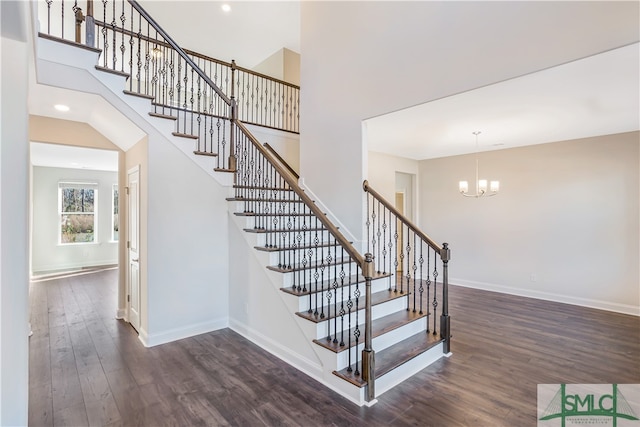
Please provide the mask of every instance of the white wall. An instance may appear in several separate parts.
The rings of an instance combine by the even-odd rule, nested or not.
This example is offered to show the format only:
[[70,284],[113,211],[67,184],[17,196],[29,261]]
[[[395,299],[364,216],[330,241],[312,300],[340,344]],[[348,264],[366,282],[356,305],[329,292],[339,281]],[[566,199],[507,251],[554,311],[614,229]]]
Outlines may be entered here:
[[[33,198],[32,249],[32,272],[36,273],[118,263],[118,242],[112,241],[112,186],[118,183],[118,172],[93,171],[81,169],[69,169],[33,166]],[[94,243],[86,244],[73,244],[63,245],[59,244],[60,222],[58,214],[59,210],[58,187],[59,182],[81,182],[98,183],[96,206],[96,231]]]
[[[407,196],[413,201],[414,206],[410,207],[411,211],[404,213],[410,218],[415,218],[417,204],[414,200],[419,199],[419,195],[416,189],[417,183],[417,177],[419,169],[419,162],[415,160],[385,154],[376,152],[368,152],[368,170],[367,179],[371,187],[391,203],[395,203],[395,192],[404,189],[410,188],[412,193]],[[411,178],[411,182],[404,182],[402,178],[398,179],[397,173],[406,174],[405,179]]]
[[300,136],[297,134],[251,125],[246,125],[249,130],[257,139],[261,144],[268,143],[296,172],[300,172]]
[[27,108],[28,36],[26,19],[28,3],[22,2],[2,1],[0,5],[1,38],[0,43],[0,61],[3,65],[0,80],[0,286],[0,425],[7,426],[27,425],[28,411],[28,228],[28,116]]
[[251,69],[255,71],[287,82],[296,85],[300,86],[300,55],[297,53],[286,48],[282,48]]
[[367,172],[361,122],[365,119],[569,61],[638,41],[638,2],[311,2],[301,2],[301,175],[305,182],[325,205],[354,233],[360,234],[363,215],[361,183]]
[[201,168],[197,166],[177,148],[166,140],[150,135],[148,146],[148,168],[147,260],[148,314],[147,345],[154,345],[228,326],[228,297],[229,279],[227,205],[228,188],[221,186]]
[[640,315],[639,242],[640,132],[629,133],[481,153],[479,157],[481,176],[500,180],[501,187],[499,195],[486,199],[463,198],[458,192],[458,180],[474,180],[475,155],[456,156],[420,162],[420,226],[438,242],[448,242],[451,248],[450,275],[451,283],[595,307]]

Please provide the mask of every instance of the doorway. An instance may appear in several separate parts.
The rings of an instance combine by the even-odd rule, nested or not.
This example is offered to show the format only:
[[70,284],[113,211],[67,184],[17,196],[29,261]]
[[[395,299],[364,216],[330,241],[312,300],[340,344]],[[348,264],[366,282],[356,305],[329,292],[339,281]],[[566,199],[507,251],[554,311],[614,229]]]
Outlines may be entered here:
[[[404,216],[412,222],[413,222],[413,189],[414,175],[400,172],[395,172],[395,193],[394,206],[399,213]],[[398,232],[398,236],[396,252],[398,263],[397,272],[402,273],[404,270],[404,260],[405,256],[403,250],[407,229],[402,227],[402,223],[398,220],[396,225]]]
[[127,276],[128,280],[127,305],[128,320],[132,327],[139,331],[140,323],[140,272],[139,225],[140,217],[139,212],[140,194],[140,178],[139,165],[128,171],[127,176],[127,215],[128,231],[127,236],[128,258],[127,266],[128,266]]

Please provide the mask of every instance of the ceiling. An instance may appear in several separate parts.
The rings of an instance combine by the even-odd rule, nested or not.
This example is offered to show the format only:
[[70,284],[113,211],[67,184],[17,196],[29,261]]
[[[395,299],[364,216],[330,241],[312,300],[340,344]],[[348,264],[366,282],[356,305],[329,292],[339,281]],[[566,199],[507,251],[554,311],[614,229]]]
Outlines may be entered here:
[[61,145],[35,142],[31,142],[30,147],[30,155],[31,161],[34,166],[42,166],[51,167],[105,171],[118,171],[118,152],[114,151]]
[[627,46],[530,74],[366,120],[368,150],[419,160],[471,153],[477,149],[473,132],[480,131],[478,139],[479,152],[640,130],[640,43]]
[[[178,1],[139,0],[139,3],[154,19],[181,47],[201,53],[226,62],[233,60],[240,66],[247,68],[253,68],[284,47],[300,54],[300,1]],[[223,12],[222,4],[228,4],[232,9],[228,12]],[[182,14],[186,19],[175,19],[176,14]]]

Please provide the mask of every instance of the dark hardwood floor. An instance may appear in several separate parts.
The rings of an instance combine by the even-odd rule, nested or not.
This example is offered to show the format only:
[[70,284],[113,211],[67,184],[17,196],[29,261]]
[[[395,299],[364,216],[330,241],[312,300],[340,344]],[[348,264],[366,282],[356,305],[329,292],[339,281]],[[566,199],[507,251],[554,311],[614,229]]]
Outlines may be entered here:
[[120,426],[229,426],[536,426],[536,392],[538,383],[640,383],[640,321],[638,317],[452,286],[450,292],[453,337],[451,358],[444,358],[380,397],[372,408],[359,408],[230,330],[222,330],[147,349],[141,345],[134,330],[122,321],[115,320],[117,269],[97,272],[31,283],[31,295],[30,383],[29,424],[35,426],[74,426],[97,425]]

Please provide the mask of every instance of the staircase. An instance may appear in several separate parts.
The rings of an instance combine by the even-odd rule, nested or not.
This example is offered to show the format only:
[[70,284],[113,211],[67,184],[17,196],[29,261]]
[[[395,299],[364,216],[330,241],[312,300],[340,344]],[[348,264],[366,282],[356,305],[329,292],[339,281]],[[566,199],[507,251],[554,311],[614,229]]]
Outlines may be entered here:
[[[449,352],[450,332],[447,304],[447,266],[449,250],[436,244],[400,214],[365,182],[364,189],[367,195],[367,254],[363,256],[298,184],[296,175],[285,161],[260,143],[238,117],[248,115],[236,99],[248,95],[238,91],[235,63],[230,64],[230,96],[216,85],[222,80],[218,72],[213,76],[202,71],[208,67],[179,47],[135,1],[128,1],[132,17],[124,18],[126,2],[122,2],[122,27],[117,28],[115,8],[110,22],[106,15],[99,25],[105,38],[100,50],[65,42],[73,62],[94,76],[135,111],[148,111],[145,120],[222,185],[229,187],[230,226],[235,227],[247,244],[238,250],[254,253],[247,261],[260,267],[266,283],[249,279],[248,287],[276,288],[278,297],[288,314],[279,314],[285,321],[277,325],[278,333],[263,338],[268,349],[359,405],[371,405],[383,393]],[[281,126],[290,126],[292,115],[297,114],[297,104],[292,95],[283,95],[278,104],[282,110],[264,117],[277,117]],[[305,339],[311,352],[302,352],[299,342],[277,343],[280,330],[289,330]],[[40,34],[40,49],[43,60],[58,60],[47,56],[47,43],[60,43],[61,39]],[[231,319],[231,327],[259,342],[251,331],[251,321],[235,322]],[[136,21],[146,22],[139,28],[133,28]]]

